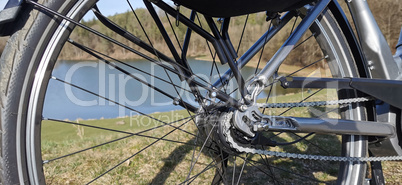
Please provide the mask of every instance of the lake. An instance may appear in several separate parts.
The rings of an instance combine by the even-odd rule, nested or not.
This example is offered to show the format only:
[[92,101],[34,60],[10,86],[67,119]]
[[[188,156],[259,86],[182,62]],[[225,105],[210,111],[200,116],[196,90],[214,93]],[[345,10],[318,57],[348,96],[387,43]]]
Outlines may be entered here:
[[[53,76],[79,86],[130,108],[146,114],[156,112],[164,112],[183,109],[182,107],[173,105],[172,100],[158,92],[149,88],[145,85],[102,62],[96,61],[58,61],[53,72]],[[120,117],[138,115],[135,111],[129,110],[112,102],[52,79],[49,82],[48,90],[46,95],[43,116],[49,118],[74,120],[79,118],[86,119],[115,118]],[[176,97],[181,97],[192,104],[196,105],[195,98],[189,93],[177,87],[177,91],[169,84],[137,70],[125,67],[120,64],[116,65],[123,66],[125,70],[136,77]],[[136,60],[138,61],[125,61],[125,63],[134,66],[139,69],[160,77],[169,82],[170,80],[179,86],[188,89],[188,86],[172,73],[168,76],[164,69],[147,61]],[[213,78],[209,78],[212,62],[192,59],[189,62],[194,73],[199,77],[204,79],[209,82],[214,82],[219,78],[219,74],[214,70],[212,74]],[[254,74],[254,69],[246,67],[241,72],[247,76]],[[228,67],[225,65],[217,64],[220,73],[223,74]],[[236,88],[236,84],[232,81],[226,92],[230,92]],[[206,91],[201,91],[204,96]]]

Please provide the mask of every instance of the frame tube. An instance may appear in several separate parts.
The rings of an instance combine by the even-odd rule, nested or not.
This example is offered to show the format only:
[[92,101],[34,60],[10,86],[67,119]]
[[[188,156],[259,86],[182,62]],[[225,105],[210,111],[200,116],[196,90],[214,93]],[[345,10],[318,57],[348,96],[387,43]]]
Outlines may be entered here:
[[296,44],[301,38],[303,35],[310,27],[317,18],[324,10],[327,6],[331,0],[323,0],[318,2],[314,8],[310,10],[309,14],[305,17],[296,29],[284,44],[271,59],[267,64],[260,72],[257,76],[256,79],[261,81],[264,85],[269,85],[268,79],[274,75],[274,74],[285,59],[293,49]]
[[373,78],[388,79],[396,79],[398,76],[399,69],[397,65],[394,61],[393,56],[390,49],[388,44],[384,36],[378,26],[370,9],[366,0],[346,0],[347,3],[356,27],[357,33],[359,37],[361,46],[364,54],[365,54]]
[[[241,69],[260,51],[263,46],[271,40],[273,36],[274,36],[297,14],[293,11],[286,13],[282,18],[280,22],[280,24],[275,27],[271,27],[265,34],[260,37],[258,41],[239,58],[237,62],[237,66],[240,70]],[[226,71],[224,75],[222,75],[221,79],[216,81],[216,82],[212,85],[218,89],[219,89],[226,85],[233,76],[232,70],[230,69]]]

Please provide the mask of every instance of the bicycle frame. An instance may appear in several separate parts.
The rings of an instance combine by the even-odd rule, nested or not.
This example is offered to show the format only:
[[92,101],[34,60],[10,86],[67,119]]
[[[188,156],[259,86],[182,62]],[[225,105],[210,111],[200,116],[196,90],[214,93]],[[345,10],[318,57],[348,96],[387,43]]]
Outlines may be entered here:
[[[341,28],[345,34],[353,52],[355,60],[360,69],[365,69],[359,72],[361,77],[389,80],[398,79],[399,69],[393,58],[390,49],[371,12],[366,1],[360,0],[347,1],[353,18],[355,23],[360,42],[359,44],[344,13],[336,1],[326,0],[321,0],[314,6],[289,38],[256,77],[253,81],[258,81],[265,85],[269,85],[269,80],[274,74],[295,45],[310,26],[327,7],[334,13],[340,23]],[[270,29],[243,55],[238,59],[236,67],[232,67],[222,76],[222,80],[217,81],[212,85],[219,90],[228,80],[235,76],[240,86],[244,88],[243,92],[246,92],[246,87],[242,84],[242,80],[236,77],[240,69],[246,65],[255,54],[295,15],[295,12],[289,12],[281,18],[280,24]],[[382,93],[374,92],[375,88],[364,88],[364,85],[359,85],[360,80],[354,80],[354,84],[353,88],[373,96],[402,109],[402,99],[392,96],[388,93]],[[218,44],[220,39],[215,40],[209,35],[198,30],[197,26],[180,15],[179,20],[213,43],[217,50],[218,55],[223,63],[233,63],[227,56],[224,51],[227,49],[224,44]],[[177,13],[161,1],[154,1],[155,4],[173,16]],[[402,93],[402,87],[400,81],[388,81],[388,84],[393,84],[393,88]],[[374,85],[380,87],[384,84],[383,81],[370,81]],[[315,82],[321,83],[319,79]]]
[[[304,20],[280,49],[260,72],[255,79],[260,81],[264,84],[268,85],[268,79],[272,77],[285,58],[300,39],[303,34],[322,11],[328,6],[333,12],[337,12],[345,20],[340,20],[346,24],[340,26],[344,31],[349,32],[349,41],[352,45],[354,53],[363,53],[359,56],[355,56],[356,61],[365,67],[363,68],[368,70],[359,73],[364,77],[391,80],[398,79],[400,74],[398,66],[394,60],[390,49],[369,8],[366,1],[360,0],[347,1],[351,13],[355,23],[357,32],[360,39],[360,44],[356,42],[356,40],[348,23],[344,14],[340,8],[339,4],[335,1],[329,1],[325,0],[319,2]],[[271,35],[267,36],[268,33],[274,34],[280,27],[269,31],[265,34],[238,60],[238,67],[240,68],[244,67],[247,63],[262,47],[272,36]],[[225,80],[218,81],[214,84],[217,88],[223,86],[222,81],[224,81],[230,78],[231,70],[228,70],[223,77]],[[400,100],[396,105],[394,101],[386,101],[387,103],[391,103],[399,108],[402,108],[402,103]],[[390,96],[376,94],[379,99],[383,99]],[[283,18],[284,22],[288,21],[287,14]],[[364,92],[373,95],[368,88]],[[400,83],[395,81],[396,88]],[[382,84],[375,84],[379,86]]]
[[[398,67],[394,61],[391,51],[370,10],[366,1],[362,0],[351,0],[347,1],[350,11],[355,23],[357,32],[360,39],[360,44],[366,60],[367,61],[365,65],[370,69],[370,75],[372,78],[385,79],[390,80],[397,79],[399,70]],[[284,56],[287,56],[298,40],[300,40],[301,36],[308,28],[317,17],[327,6],[330,2],[325,0],[318,3],[314,8],[305,21],[300,24],[301,26],[295,30],[291,37],[287,41],[284,45],[268,63],[264,69],[256,77],[265,81],[272,76],[284,59]],[[338,8],[337,2],[333,1]]]
[[[302,36],[325,8],[329,7],[333,13],[337,14],[338,22],[342,23],[341,27],[347,38],[353,52],[355,60],[360,69],[365,69],[359,72],[361,77],[391,80],[397,79],[399,74],[399,69],[393,58],[390,49],[371,12],[366,1],[360,0],[347,1],[351,13],[355,23],[360,43],[358,43],[349,24],[344,13],[336,1],[326,0],[321,0],[310,11],[307,16],[285,43],[271,59],[264,68],[256,77],[254,80],[265,85],[269,85],[269,80],[274,74],[295,45],[299,41]],[[222,77],[222,79],[215,82],[212,87],[219,89],[233,77],[235,77],[241,90],[243,97],[247,95],[247,88],[244,84],[244,80],[241,77],[239,70],[246,65],[255,54],[295,15],[294,12],[290,12],[282,17],[280,24],[270,29],[243,55],[237,61],[237,66],[231,58],[231,49],[227,44],[223,43],[220,35],[216,33],[212,36],[201,29],[190,20],[179,14],[173,9],[162,1],[153,1],[153,3],[171,15],[177,17],[178,21],[182,22],[192,30],[204,37],[213,44],[222,63],[228,63],[230,68]],[[370,89],[358,89],[381,100],[389,98],[389,94],[380,94],[370,91]],[[385,100],[398,108],[402,108],[402,99],[398,102]],[[400,87],[399,82],[395,82],[395,88]],[[253,85],[253,82],[248,83]],[[169,38],[164,39],[169,40]]]
[[360,0],[351,0],[347,1],[350,11],[355,23],[358,36],[359,36],[362,49],[367,61],[367,65],[371,72],[371,77],[375,78],[393,80],[398,78],[399,74],[398,75],[399,70],[398,67],[394,61],[391,51],[389,47],[370,10],[366,1]]
[[[367,2],[363,0],[346,0],[356,26],[357,34],[360,42],[358,42],[345,15],[337,1],[327,0],[321,0],[313,8],[309,8],[309,12],[300,24],[284,44],[249,84],[249,85],[257,83],[264,87],[270,84],[277,70],[294,46],[322,12],[328,7],[336,18],[349,44],[353,54],[354,59],[359,68],[360,77],[368,79],[348,79],[343,87],[358,90],[385,102],[385,104],[376,106],[377,118],[370,118],[375,121],[391,123],[395,127],[402,108],[402,98],[398,97],[398,94],[402,94],[402,82],[394,80],[400,78],[400,70],[392,55],[391,51],[368,6]],[[222,63],[229,63],[230,69],[223,75],[221,80],[216,81],[213,86],[218,89],[222,87],[234,76],[237,81],[243,97],[247,97],[247,87],[244,83],[243,79],[239,78],[239,70],[245,66],[250,60],[296,13],[292,11],[282,16],[280,24],[270,29],[243,55],[237,61],[237,65],[232,61],[226,51],[225,44],[214,44],[219,57]],[[373,148],[372,151],[377,155],[402,155],[402,151],[398,143],[398,137],[392,137],[388,140],[384,141],[382,149]],[[177,16],[179,21],[181,21],[190,28],[197,28],[190,22],[183,21],[183,17],[167,7],[163,2],[157,0],[152,2],[173,16]],[[322,86],[327,86],[327,82],[322,79],[301,79],[304,81],[311,81],[310,85],[319,84]],[[218,34],[213,34],[217,40],[211,39],[210,35],[199,34],[213,43],[219,43],[220,38]],[[300,88],[300,81],[293,79],[293,84],[299,84],[293,88]],[[334,79],[338,85],[342,83],[345,79]],[[379,90],[377,89],[392,88],[393,92]],[[263,88],[257,88],[258,93],[252,92],[248,94],[259,94]],[[374,80],[370,78],[375,78],[381,80]],[[256,96],[251,98],[256,100]]]

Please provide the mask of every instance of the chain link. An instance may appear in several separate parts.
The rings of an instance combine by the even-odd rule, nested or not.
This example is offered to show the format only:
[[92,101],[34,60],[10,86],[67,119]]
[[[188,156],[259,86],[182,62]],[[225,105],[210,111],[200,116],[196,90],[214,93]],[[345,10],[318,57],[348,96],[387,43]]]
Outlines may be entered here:
[[337,100],[327,101],[306,102],[302,102],[296,103],[297,102],[291,103],[257,103],[256,106],[262,108],[284,108],[303,107],[309,107],[320,106],[337,105],[341,105],[354,103],[358,103],[367,102],[375,99],[371,97],[360,97],[358,98],[354,98]]
[[[395,156],[373,157],[352,157],[332,156],[314,155],[304,154],[290,153],[282,152],[270,151],[248,147],[244,147],[239,145],[238,143],[234,141],[233,137],[229,134],[231,125],[230,124],[230,120],[234,113],[229,113],[225,115],[223,123],[223,129],[225,132],[223,133],[226,138],[227,143],[238,152],[256,154],[265,155],[283,158],[303,159],[312,160],[334,161],[341,162],[362,162],[385,161],[393,161],[402,160],[402,156]],[[374,98],[370,97],[362,97],[360,98],[355,98],[338,100],[328,101],[307,102],[293,103],[269,103],[265,104],[259,103],[256,105],[261,108],[281,108],[304,107],[320,106],[333,105],[342,105],[354,103],[359,103],[374,100]]]

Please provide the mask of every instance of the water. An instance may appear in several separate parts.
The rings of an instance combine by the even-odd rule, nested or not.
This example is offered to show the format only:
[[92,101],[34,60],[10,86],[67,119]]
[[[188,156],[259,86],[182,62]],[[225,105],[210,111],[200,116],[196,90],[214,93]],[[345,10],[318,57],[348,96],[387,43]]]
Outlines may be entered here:
[[[66,81],[111,100],[107,100],[55,80],[50,80],[48,89],[45,100],[44,113],[44,117],[60,119],[65,119],[74,120],[79,118],[84,119],[89,119],[112,118],[136,115],[143,113],[147,114],[155,112],[163,112],[183,109],[182,107],[173,105],[173,101],[169,98],[126,75],[102,62],[92,61],[59,61],[55,67],[53,72],[53,76]],[[196,105],[195,98],[192,94],[178,88],[179,96],[173,87],[169,84],[133,69],[128,68],[118,64],[135,77],[149,83],[167,93],[176,97],[180,97],[192,104]],[[171,80],[179,86],[189,89],[185,82],[181,82],[177,76],[171,73],[169,78],[164,69],[149,62],[139,60],[137,61],[126,61],[125,63],[132,65],[153,75],[158,76],[169,82]],[[195,74],[209,82],[215,82],[220,75],[214,70],[213,75],[214,79],[209,79],[212,63],[207,61],[197,60],[188,61]],[[254,69],[246,67],[241,72],[250,75],[254,72]],[[227,65],[217,65],[221,75],[226,71]],[[236,88],[236,84],[232,81],[226,92],[230,92]],[[122,105],[116,105],[113,101],[117,102]],[[201,94],[206,95],[205,90]]]

